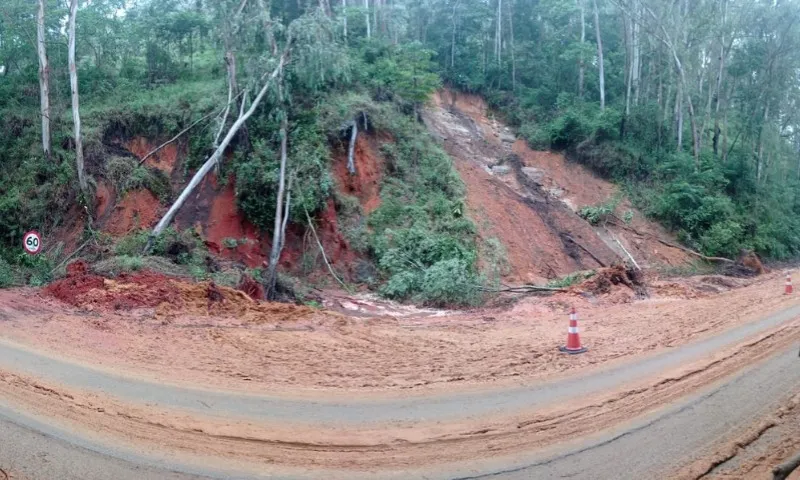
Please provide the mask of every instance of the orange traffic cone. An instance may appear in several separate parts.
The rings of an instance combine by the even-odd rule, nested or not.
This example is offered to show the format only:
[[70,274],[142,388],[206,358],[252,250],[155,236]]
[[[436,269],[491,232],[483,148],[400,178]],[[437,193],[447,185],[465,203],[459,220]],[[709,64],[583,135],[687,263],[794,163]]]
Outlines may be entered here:
[[785,295],[788,295],[793,293],[793,289],[791,277],[791,274],[787,274],[785,285]]
[[559,350],[564,353],[574,354],[578,354],[586,352],[588,348],[582,347],[578,330],[577,314],[573,306],[570,313],[570,319],[568,333],[567,345],[559,348]]

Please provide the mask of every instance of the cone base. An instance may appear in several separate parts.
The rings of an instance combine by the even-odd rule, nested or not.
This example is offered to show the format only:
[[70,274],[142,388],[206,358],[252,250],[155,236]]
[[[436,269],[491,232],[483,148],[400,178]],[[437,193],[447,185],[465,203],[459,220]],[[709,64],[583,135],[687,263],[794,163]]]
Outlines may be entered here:
[[562,346],[558,348],[560,352],[570,354],[572,355],[584,353],[588,351],[588,348],[583,347],[578,349],[569,349],[564,346]]

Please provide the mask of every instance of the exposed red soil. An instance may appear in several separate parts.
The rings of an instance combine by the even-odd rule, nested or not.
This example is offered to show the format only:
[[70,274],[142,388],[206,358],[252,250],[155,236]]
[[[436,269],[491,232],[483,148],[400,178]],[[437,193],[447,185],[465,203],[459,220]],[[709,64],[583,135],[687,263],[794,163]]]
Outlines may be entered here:
[[333,171],[338,187],[341,192],[358,198],[365,214],[369,214],[379,207],[381,202],[380,195],[381,180],[383,176],[384,160],[379,151],[379,141],[373,135],[365,134],[360,134],[357,139],[354,151],[354,161],[356,173],[352,175],[347,171],[347,148],[342,149],[334,156]]
[[[468,213],[475,221],[483,238],[498,238],[505,248],[510,268],[509,280],[514,281],[537,283],[580,269],[574,260],[564,253],[561,240],[549,230],[542,218],[522,201],[516,194],[483,170],[480,166],[465,162],[456,162],[455,166],[467,188],[467,201]],[[451,155],[456,152],[455,147],[445,147]]]
[[[178,162],[180,151],[179,143],[171,143],[149,157],[145,163],[146,166],[157,168],[169,176],[173,173]],[[155,143],[144,137],[136,137],[124,143],[124,147],[127,149],[139,159],[143,158],[158,147],[161,143]]]
[[168,277],[163,275],[150,272],[144,272],[133,274],[122,274],[116,279],[112,280],[90,273],[88,265],[82,259],[67,266],[67,277],[51,284],[44,290],[45,294],[52,296],[64,302],[77,307],[90,308],[98,307],[115,310],[157,306],[164,302],[173,301],[178,298],[179,291],[172,285]]
[[517,140],[513,145],[513,150],[522,160],[525,166],[541,169],[543,187],[549,190],[559,188],[564,191],[564,196],[578,208],[585,206],[600,204],[609,200],[617,193],[618,189],[612,184],[594,176],[584,167],[576,163],[567,161],[562,154],[546,151],[535,151],[529,148],[525,140]]
[[[246,220],[236,205],[235,186],[235,179],[231,178],[221,190],[217,188],[216,176],[209,176],[199,188],[198,197],[202,203],[187,204],[186,209],[200,208],[204,206],[205,202],[209,203],[207,217],[200,216],[195,225],[202,230],[207,244],[211,252],[221,257],[242,262],[251,268],[260,267],[267,258],[269,242],[267,236],[261,233],[253,224]],[[288,244],[283,258],[291,257]]]
[[264,289],[262,284],[258,282],[249,275],[245,274],[242,279],[238,287],[239,290],[247,294],[250,298],[255,299],[263,299],[265,294]]
[[[597,205],[611,200],[618,190],[616,186],[595,176],[583,166],[567,162],[561,154],[532,151],[524,141],[516,140],[511,131],[487,113],[486,103],[479,97],[444,90],[435,95],[431,106],[425,111],[425,120],[431,130],[441,138],[466,186],[468,214],[475,220],[482,238],[497,238],[504,245],[510,269],[505,280],[512,282],[539,282],[580,270],[612,265],[628,259],[620,243],[644,266],[654,264],[680,265],[688,262],[687,253],[658,242],[655,238],[670,239],[663,228],[647,220],[624,199],[616,211],[619,223],[594,227],[577,214],[583,206]],[[629,226],[621,220],[629,209],[635,215]]]
[[108,181],[101,179],[97,183],[95,202],[95,218],[100,219],[104,219],[111,210],[110,207],[114,204],[116,197],[116,193]]
[[[347,272],[348,274],[352,274],[351,270],[355,261],[357,260],[357,255],[349,246],[347,241],[339,228],[338,218],[333,199],[329,199],[325,208],[318,216],[319,224],[317,231],[321,242],[325,248],[325,252],[331,265],[339,271]],[[318,268],[325,268],[323,265]]]
[[[671,347],[797,305],[797,297],[782,295],[783,272],[777,272],[749,280],[735,280],[727,290],[708,276],[682,280],[687,290],[675,294],[652,285],[651,299],[643,301],[620,301],[625,287],[614,287],[609,293],[593,297],[574,291],[547,297],[527,297],[511,307],[398,318],[387,316],[359,319],[294,305],[256,302],[240,291],[217,286],[223,300],[209,302],[209,283],[191,284],[170,278],[167,284],[179,290],[151,311],[114,309],[114,301],[130,292],[155,292],[152,282],[136,283],[135,277],[96,281],[71,303],[96,312],[86,315],[34,293],[0,290],[0,318],[21,320],[0,322],[0,335],[94,362],[113,354],[116,364],[155,373],[165,378],[238,388],[257,385],[270,391],[304,389],[363,390],[434,388],[450,389],[502,381],[532,380]],[[578,309],[582,340],[591,350],[578,358],[561,356],[556,348],[566,340],[567,313],[572,305]],[[91,321],[103,323],[100,331]]]
[[[497,238],[504,245],[510,269],[506,279],[512,282],[542,282],[548,279],[565,275],[575,271],[599,267],[598,259],[608,266],[619,258],[595,233],[590,225],[561,203],[550,199],[544,191],[527,192],[514,178],[514,173],[509,171],[503,178],[492,174],[489,165],[500,163],[510,152],[494,134],[486,134],[495,130],[484,113],[485,105],[478,97],[458,98],[454,103],[447,93],[435,96],[433,105],[425,114],[427,125],[443,138],[445,150],[453,157],[455,166],[466,186],[468,214],[474,219],[483,238]],[[475,117],[470,116],[460,110],[462,106]],[[591,251],[595,259],[584,250]]]
[[[524,140],[517,140],[513,145],[513,152],[518,155],[526,168],[532,168],[544,189],[553,192],[558,192],[559,198],[575,211],[580,211],[583,207],[599,205],[610,201],[620,191],[615,185],[597,177],[581,165],[569,161],[560,153],[531,150]],[[622,219],[629,210],[634,216],[627,228],[619,222],[607,226],[637,260],[646,264],[655,263],[675,266],[685,264],[690,260],[688,254],[679,249],[667,246],[654,239],[659,238],[676,243],[662,226],[645,218],[643,214],[634,208],[627,199],[622,199],[614,213]]]
[[236,317],[239,321],[260,323],[303,319],[313,313],[313,309],[294,305],[259,301],[249,294],[261,291],[261,286],[248,276],[243,285],[250,293],[217,285],[212,282],[193,283],[148,271],[120,275],[112,280],[91,273],[88,264],[80,260],[68,265],[66,278],[55,282],[44,289],[43,293],[75,307],[105,313],[120,311],[128,311],[145,308],[154,308],[155,317],[166,321],[182,315]]
[[51,284],[45,288],[44,293],[74,306],[78,306],[80,303],[78,299],[92,290],[103,287],[104,281],[102,277],[94,275],[88,273],[88,266],[84,261],[79,261],[67,266],[67,277]]
[[62,244],[61,254],[62,258],[71,255],[78,247],[78,243],[82,236],[85,228],[85,224],[86,214],[76,202],[69,210],[65,216],[65,223],[55,229],[52,233],[42,232],[39,233],[45,235],[43,239],[43,246],[45,255]]
[[114,236],[123,236],[135,230],[142,229],[148,229],[154,226],[159,220],[162,209],[161,205],[157,197],[148,190],[134,190],[126,193],[123,199],[117,203],[113,212],[102,226],[102,230]]

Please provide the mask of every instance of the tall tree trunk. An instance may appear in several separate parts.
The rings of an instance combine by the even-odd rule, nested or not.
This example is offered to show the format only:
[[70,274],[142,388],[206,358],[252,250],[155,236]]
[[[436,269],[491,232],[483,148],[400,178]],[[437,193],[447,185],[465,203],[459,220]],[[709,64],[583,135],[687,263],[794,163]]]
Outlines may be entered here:
[[347,167],[349,175],[355,175],[356,173],[355,165],[354,160],[355,152],[355,148],[357,140],[358,130],[357,121],[355,118],[351,123],[351,136],[348,149],[348,156]]
[[372,10],[373,16],[373,32],[377,39],[378,35],[379,29],[378,13],[380,6],[380,0],[373,0],[373,6]]
[[757,172],[756,180],[760,183],[762,179],[764,171],[764,139],[769,117],[770,106],[767,104],[764,109],[764,111],[761,126],[758,137],[757,166]]
[[456,10],[461,0],[457,0],[453,5],[453,7],[451,19],[452,23],[451,40],[451,48],[450,65],[451,69],[454,69],[455,58],[456,52],[456,27],[457,29],[456,20]]
[[684,124],[683,109],[683,83],[679,82],[677,89],[675,104],[675,118],[676,122],[677,144],[677,150],[682,152],[683,144],[683,128]]
[[39,63],[40,106],[42,143],[44,155],[49,158],[51,150],[50,115],[49,80],[50,72],[46,48],[45,23],[45,0],[39,0],[39,7],[37,17],[37,48]]
[[720,36],[719,55],[719,67],[716,80],[716,97],[714,118],[713,141],[712,140],[714,155],[718,157],[718,146],[720,131],[720,121],[719,116],[720,110],[720,106],[722,102],[722,83],[725,65],[726,53],[724,28],[725,28],[727,17],[727,0],[721,0],[722,8],[722,28]]
[[267,299],[271,300],[275,299],[275,289],[277,281],[277,268],[283,245],[281,239],[283,238],[282,229],[284,224],[283,219],[283,206],[285,191],[286,168],[287,160],[288,126],[287,113],[284,113],[281,123],[280,135],[281,137],[281,158],[274,224],[273,237],[270,256],[265,281],[265,292]]
[[[723,112],[722,135],[722,152],[723,156],[722,159],[723,163],[727,163],[728,156],[729,152],[728,147],[728,114],[729,108],[727,104]],[[726,97],[726,103],[729,97],[732,87],[728,89],[729,94]]]
[[369,6],[369,0],[364,0],[366,31],[367,39],[371,39],[371,27],[370,23]]
[[599,20],[599,11],[597,3],[597,0],[593,0],[594,16],[598,56],[600,100],[601,111],[605,109],[605,86],[604,63],[603,47],[602,43],[601,30]]
[[626,59],[626,70],[625,81],[626,85],[625,104],[625,116],[623,119],[623,126],[625,121],[625,120],[630,114],[632,98],[633,78],[634,76],[633,71],[634,67],[633,62],[633,20],[629,14],[624,14],[624,24]]
[[495,39],[495,57],[498,67],[501,63],[502,45],[502,0],[497,0],[496,24]]
[[[265,34],[270,45],[272,55],[277,57],[278,51],[278,47],[274,36],[274,32],[272,24],[270,11],[271,5],[266,3],[265,0],[258,0],[258,4],[261,15],[262,22]],[[346,31],[346,16],[345,18],[345,29]],[[345,30],[345,37],[346,39],[347,33]],[[344,5],[345,0],[343,0]]]
[[693,154],[695,161],[695,169],[699,171],[699,163],[701,143],[700,142],[700,133],[698,130],[698,125],[696,115],[693,104],[693,101],[691,96],[687,89],[686,95],[688,108],[690,119],[690,123],[692,130],[693,150]]
[[578,95],[580,99],[584,99],[585,79],[585,62],[583,50],[586,38],[585,11],[584,0],[575,0],[580,14],[580,45],[581,49],[579,55],[578,91]]
[[510,46],[512,74],[512,92],[516,92],[516,69],[515,46],[515,40],[514,25],[513,21],[514,11],[514,5],[513,0],[509,0],[509,15],[508,13],[510,32]]
[[[634,105],[638,106],[639,102],[641,86],[642,63],[641,60],[641,50],[640,27],[638,22],[633,22],[632,26],[633,28],[632,34],[633,44],[633,63],[632,72],[633,76],[632,81],[634,99],[633,100]],[[637,16],[639,14],[638,1],[635,3]]]
[[345,41],[347,41],[348,34],[347,11],[347,5],[346,0],[341,0],[342,11],[343,25],[343,36]]
[[80,188],[88,208],[92,208],[93,206],[89,196],[88,184],[85,173],[81,129],[81,125],[79,103],[78,78],[76,60],[76,18],[77,14],[78,0],[71,0],[70,4],[68,26],[68,58],[72,103],[72,113],[74,125],[74,129],[76,160],[76,164]]

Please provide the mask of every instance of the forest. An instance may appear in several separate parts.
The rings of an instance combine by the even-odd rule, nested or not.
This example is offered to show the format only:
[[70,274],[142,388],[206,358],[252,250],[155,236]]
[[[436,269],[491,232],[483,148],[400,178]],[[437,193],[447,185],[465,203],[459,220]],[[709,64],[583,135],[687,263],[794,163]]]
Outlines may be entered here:
[[[733,257],[746,248],[772,260],[792,259],[800,253],[800,0],[343,0],[339,3],[257,0],[4,0],[0,6],[0,235],[0,286],[16,283],[24,270],[26,283],[41,284],[51,279],[60,255],[29,257],[16,248],[27,229],[53,230],[74,214],[87,218],[84,238],[98,238],[91,226],[98,177],[112,180],[118,193],[145,186],[170,209],[156,227],[109,248],[130,259],[148,250],[158,254],[164,235],[186,235],[171,228],[172,216],[191,191],[171,193],[168,179],[115,151],[111,138],[140,135],[167,140],[180,135],[189,144],[184,176],[191,186],[211,170],[236,180],[236,202],[249,220],[273,240],[268,265],[260,274],[269,293],[276,288],[278,263],[288,223],[310,224],[331,197],[341,212],[354,212],[345,234],[352,247],[375,260],[379,274],[367,282],[387,296],[435,304],[475,303],[488,279],[478,260],[489,248],[464,210],[464,187],[447,156],[420,120],[420,110],[439,87],[478,94],[535,149],[558,151],[620,185],[638,208],[673,231],[684,245],[708,255]],[[346,149],[351,163],[353,139],[363,132],[384,132],[394,140],[381,148],[389,162],[378,209],[368,215],[331,187],[332,150]],[[200,267],[190,254],[182,261]]]

